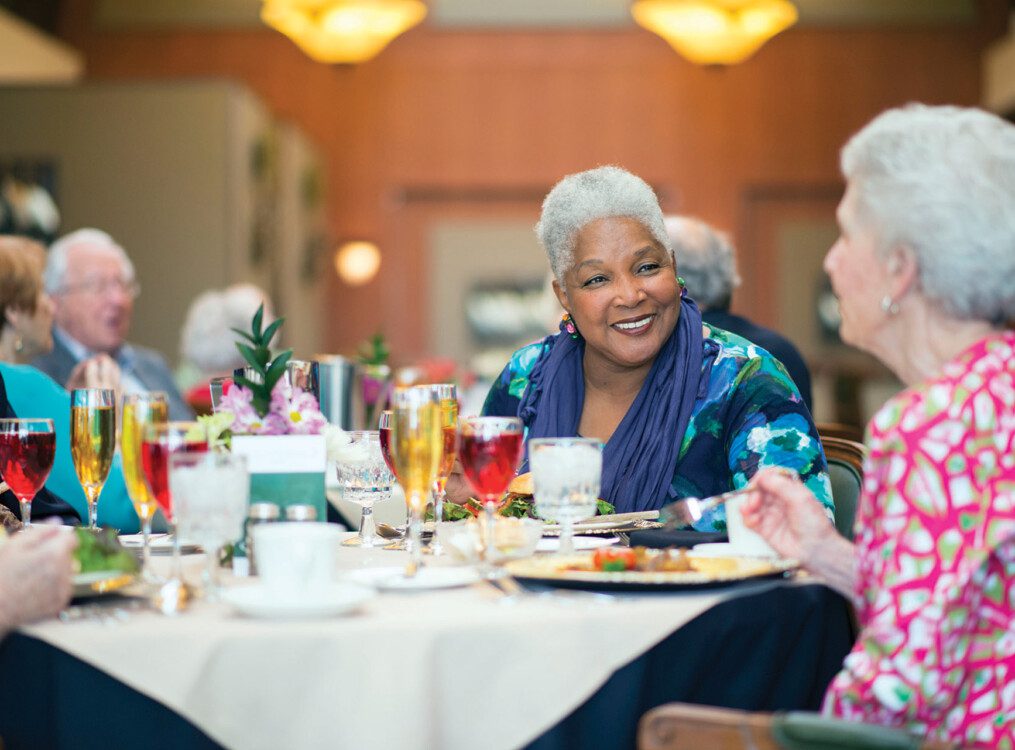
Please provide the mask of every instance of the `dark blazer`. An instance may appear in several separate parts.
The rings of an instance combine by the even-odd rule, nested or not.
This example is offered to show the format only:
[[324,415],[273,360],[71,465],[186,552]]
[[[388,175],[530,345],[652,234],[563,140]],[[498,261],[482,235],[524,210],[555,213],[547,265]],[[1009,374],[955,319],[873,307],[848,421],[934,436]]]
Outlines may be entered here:
[[[66,524],[76,525],[80,523],[80,519],[74,509],[64,501],[43,487],[32,501],[31,516],[33,521],[55,516],[60,518]],[[7,398],[6,388],[1,374],[0,377],[0,418],[17,418]],[[21,519],[19,499],[9,490],[0,494],[0,502]]]
[[[166,362],[157,351],[131,344],[130,347],[133,358],[131,373],[149,390],[166,392],[169,400],[169,419],[174,420],[193,420],[194,414],[179,391]],[[54,345],[51,352],[34,360],[31,364],[51,377],[61,385],[65,385],[78,361],[67,347],[54,335]]]
[[726,311],[714,310],[707,310],[702,312],[702,317],[705,322],[731,332],[744,338],[766,350],[782,363],[800,392],[808,411],[813,412],[811,378],[806,364],[796,347],[786,338],[776,332],[758,325],[743,317]]

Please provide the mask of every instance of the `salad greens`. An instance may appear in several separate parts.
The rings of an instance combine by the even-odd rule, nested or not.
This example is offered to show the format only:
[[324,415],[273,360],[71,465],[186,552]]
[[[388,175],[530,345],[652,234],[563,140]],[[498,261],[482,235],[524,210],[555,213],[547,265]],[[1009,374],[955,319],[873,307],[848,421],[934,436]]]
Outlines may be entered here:
[[[538,518],[535,511],[534,497],[530,496],[510,495],[506,501],[499,507],[498,513],[503,516],[518,518]],[[464,505],[447,501],[444,505],[444,521],[459,521],[478,516],[483,512],[482,503],[471,497]],[[615,507],[608,502],[598,498],[597,503],[597,515],[607,515],[615,512]],[[432,505],[427,511],[425,520],[433,520]]]
[[136,573],[139,569],[139,564],[134,555],[119,543],[115,529],[92,530],[87,528],[80,527],[73,529],[78,538],[78,546],[73,555],[79,566],[79,572],[118,571],[125,573]]

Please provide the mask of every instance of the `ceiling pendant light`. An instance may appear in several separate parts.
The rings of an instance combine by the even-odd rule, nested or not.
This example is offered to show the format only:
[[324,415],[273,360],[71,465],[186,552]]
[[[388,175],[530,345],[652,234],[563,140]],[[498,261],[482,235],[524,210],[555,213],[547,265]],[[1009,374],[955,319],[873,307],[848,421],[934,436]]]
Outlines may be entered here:
[[422,21],[427,12],[426,5],[419,0],[264,0],[260,16],[263,21],[292,40],[311,58],[321,63],[358,63],[378,55],[391,40]]
[[796,7],[787,0],[635,0],[630,11],[636,23],[664,38],[677,52],[694,63],[705,65],[732,65],[747,59],[772,37],[793,25],[799,16]]

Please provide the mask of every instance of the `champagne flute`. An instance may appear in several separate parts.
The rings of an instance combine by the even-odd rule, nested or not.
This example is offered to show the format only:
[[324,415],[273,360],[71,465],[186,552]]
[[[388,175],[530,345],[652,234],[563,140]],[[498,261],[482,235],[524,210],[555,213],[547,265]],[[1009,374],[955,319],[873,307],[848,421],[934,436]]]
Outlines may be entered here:
[[208,449],[207,437],[203,427],[198,422],[164,422],[147,424],[144,428],[141,453],[143,470],[148,489],[173,527],[173,557],[169,582],[175,584],[180,596],[185,599],[187,595],[182,576],[182,564],[180,550],[180,536],[177,529],[169,480],[169,456],[175,453],[205,453]]
[[52,467],[55,451],[55,434],[52,419],[0,419],[0,473],[14,494],[18,497],[23,525],[27,527],[31,525],[31,502],[48,477]]
[[120,443],[126,489],[141,523],[143,542],[142,575],[149,581],[157,580],[150,568],[150,540],[152,520],[158,506],[156,498],[149,489],[145,478],[141,453],[145,427],[149,424],[165,423],[168,419],[168,398],[165,392],[147,392],[125,395],[123,403]]
[[[458,450],[458,416],[459,408],[456,387],[452,384],[436,384],[428,386],[437,396],[439,402],[442,436],[442,455],[433,489],[434,499],[434,515],[435,529],[444,519],[443,514],[446,497],[446,485],[455,463]],[[436,532],[429,548],[433,555],[444,554]]]
[[574,553],[573,538],[573,526],[575,522],[594,516],[601,482],[603,444],[596,439],[570,437],[533,439],[529,441],[529,460],[533,478],[535,505],[538,515],[548,521],[555,521],[560,524],[559,553],[565,555]]
[[77,476],[87,498],[90,529],[97,529],[97,504],[103,486],[108,476],[116,446],[115,394],[112,389],[74,389],[71,395],[71,452]]
[[485,573],[489,578],[495,576],[494,555],[495,512],[517,468],[522,449],[523,427],[520,419],[503,417],[472,417],[461,421],[461,459],[464,475],[470,487],[484,506],[484,551]]
[[224,545],[237,540],[241,536],[249,499],[249,478],[246,457],[229,453],[207,452],[175,452],[169,458],[169,484],[174,506],[178,537],[184,535],[200,544],[205,553],[205,569],[202,577],[206,598],[211,601],[219,599],[220,587],[218,572],[220,552]]
[[422,517],[430,490],[437,476],[443,445],[443,437],[441,429],[439,401],[434,393],[426,385],[396,389],[392,399],[394,424],[390,433],[397,478],[405,493],[409,514],[407,548],[411,556],[405,572],[406,578],[415,576],[421,564],[421,539]]

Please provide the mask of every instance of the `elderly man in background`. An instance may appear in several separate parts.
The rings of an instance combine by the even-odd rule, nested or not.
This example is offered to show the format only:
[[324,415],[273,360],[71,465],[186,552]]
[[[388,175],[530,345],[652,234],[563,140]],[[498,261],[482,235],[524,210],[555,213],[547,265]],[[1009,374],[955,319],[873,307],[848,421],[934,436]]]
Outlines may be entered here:
[[118,364],[121,372],[121,387],[125,392],[164,391],[168,394],[170,419],[191,419],[193,413],[180,394],[165,360],[155,351],[127,343],[126,339],[130,325],[134,301],[139,292],[133,265],[124,250],[106,233],[95,229],[82,229],[65,236],[51,246],[44,276],[45,287],[55,304],[54,348],[32,363],[60,383],[67,383],[78,365],[96,354],[106,354]]
[[668,216],[664,222],[676,259],[678,272],[685,281],[689,294],[698,303],[704,321],[742,337],[766,350],[782,363],[799,390],[808,410],[812,412],[812,394],[810,373],[800,353],[790,341],[776,332],[758,325],[743,317],[730,312],[732,292],[740,283],[734,249],[728,237],[704,222],[688,217]]

